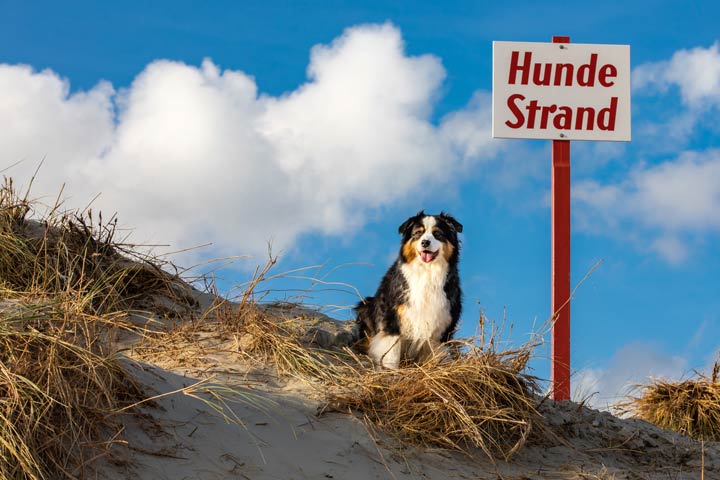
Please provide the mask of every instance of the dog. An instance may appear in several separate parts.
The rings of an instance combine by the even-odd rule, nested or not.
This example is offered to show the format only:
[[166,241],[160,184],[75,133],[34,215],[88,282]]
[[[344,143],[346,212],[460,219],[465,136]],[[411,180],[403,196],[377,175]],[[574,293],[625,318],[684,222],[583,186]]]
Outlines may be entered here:
[[435,347],[450,340],[455,332],[461,313],[462,296],[458,268],[460,245],[457,234],[463,231],[463,225],[450,215],[443,212],[438,215],[426,215],[423,210],[400,225],[398,231],[402,238],[398,257],[382,279],[375,295],[359,302],[355,308],[359,337],[358,345],[361,352],[368,354],[378,368],[397,369],[403,361],[422,362],[431,356]]

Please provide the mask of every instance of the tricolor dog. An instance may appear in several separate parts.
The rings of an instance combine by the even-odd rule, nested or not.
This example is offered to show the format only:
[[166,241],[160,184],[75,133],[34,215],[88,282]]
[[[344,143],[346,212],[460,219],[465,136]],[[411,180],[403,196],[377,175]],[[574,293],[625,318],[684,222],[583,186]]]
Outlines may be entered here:
[[461,314],[461,291],[458,270],[459,249],[458,233],[462,232],[463,226],[449,214],[427,215],[422,211],[401,224],[399,229],[402,239],[398,257],[383,278],[374,296],[366,298],[355,307],[360,336],[361,349],[365,350],[377,366],[394,369],[399,367],[401,361],[422,361],[430,355],[434,347],[451,339]]

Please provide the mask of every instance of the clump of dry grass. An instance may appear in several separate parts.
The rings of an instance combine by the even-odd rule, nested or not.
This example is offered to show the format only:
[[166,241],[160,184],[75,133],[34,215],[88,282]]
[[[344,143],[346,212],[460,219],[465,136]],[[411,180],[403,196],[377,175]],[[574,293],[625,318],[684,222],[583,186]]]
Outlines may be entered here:
[[306,380],[328,380],[335,372],[336,366],[332,361],[344,355],[340,352],[331,352],[314,347],[305,341],[305,332],[301,331],[293,320],[283,319],[272,316],[256,305],[248,304],[236,311],[234,315],[243,319],[236,323],[236,328],[232,334],[237,352],[246,358],[264,365],[272,365],[278,374]]
[[133,305],[136,290],[168,288],[173,281],[170,275],[152,272],[160,269],[138,255],[133,262],[123,254],[126,247],[115,239],[115,220],[104,224],[100,215],[95,220],[91,213],[59,212],[59,205],[45,207],[18,193],[9,178],[0,187],[0,478],[33,479],[82,477],[95,459],[107,454],[111,446],[121,440],[119,416],[126,407],[142,399],[141,391],[124,369],[112,343],[119,329],[130,328],[126,309]]
[[363,367],[346,369],[341,376],[337,377],[329,399],[329,407],[338,410],[350,409],[363,413],[366,418],[384,430],[416,445],[440,447],[470,453],[472,449],[479,448],[491,458],[499,456],[507,460],[524,445],[539,414],[535,410],[535,398],[533,393],[538,389],[534,378],[523,372],[530,357],[529,347],[503,352],[482,349],[469,343],[460,343],[463,352],[453,356],[438,354],[423,364],[410,366],[396,371],[390,370],[373,371]]
[[252,313],[244,313],[244,320],[234,335],[238,352],[250,359],[257,360],[264,364],[272,364],[279,375],[287,375],[302,378],[321,378],[327,375],[327,362],[323,360],[318,350],[303,344],[301,340],[302,335],[291,321],[284,321],[274,318],[254,307]]
[[699,373],[696,378],[678,382],[673,382],[661,380],[655,380],[648,385],[640,387],[640,394],[622,406],[625,410],[629,411],[635,416],[655,424],[662,428],[669,429],[699,440],[720,440],[720,382],[718,382],[718,375],[720,368],[720,360],[714,364],[713,372],[709,378]]
[[325,353],[304,342],[305,334],[294,321],[273,316],[260,306],[256,297],[256,287],[265,281],[278,260],[271,253],[265,265],[256,270],[234,303],[219,295],[213,282],[208,289],[214,293],[215,303],[203,316],[206,329],[210,325],[220,336],[232,339],[233,350],[246,359],[264,366],[272,365],[280,376],[291,376],[303,379],[312,379],[327,378],[333,368]]
[[122,430],[117,414],[121,408],[141,398],[140,389],[126,373],[117,357],[107,354],[90,329],[101,327],[91,325],[92,319],[54,308],[48,312],[46,307],[35,307],[20,314],[0,315],[0,439],[0,477],[17,479],[74,478],[81,476],[87,464],[97,457],[107,454],[110,446]]
[[199,366],[206,364],[206,353],[220,349],[218,341],[208,342],[213,339],[213,335],[204,335],[206,330],[212,329],[212,324],[203,324],[201,319],[189,318],[175,323],[169,327],[158,329],[149,329],[144,332],[139,342],[131,346],[131,357],[145,362],[156,363],[160,362],[175,367]]
[[125,244],[117,237],[117,217],[104,221],[101,213],[94,217],[92,210],[61,212],[59,203],[51,207],[46,207],[18,193],[11,179],[5,179],[0,188],[0,296],[6,297],[51,295],[64,294],[83,301],[83,309],[99,314],[125,308],[133,308],[138,298],[157,292],[185,303],[190,300],[182,297],[179,279],[162,270],[158,259],[138,252],[135,245]]
[[277,262],[277,258],[270,255],[265,265],[256,269],[250,281],[246,282],[236,300],[232,301],[219,294],[214,279],[206,282],[206,288],[214,299],[213,304],[197,318],[189,317],[164,332],[148,332],[141,344],[133,348],[134,354],[144,359],[169,361],[176,366],[189,366],[196,362],[202,363],[203,355],[219,351],[235,353],[241,358],[264,368],[272,367],[279,376],[290,376],[305,380],[327,379],[334,367],[332,360],[335,356],[343,356],[342,352],[328,352],[315,347],[302,326],[293,319],[282,318],[264,308],[256,297],[256,288],[264,281]]

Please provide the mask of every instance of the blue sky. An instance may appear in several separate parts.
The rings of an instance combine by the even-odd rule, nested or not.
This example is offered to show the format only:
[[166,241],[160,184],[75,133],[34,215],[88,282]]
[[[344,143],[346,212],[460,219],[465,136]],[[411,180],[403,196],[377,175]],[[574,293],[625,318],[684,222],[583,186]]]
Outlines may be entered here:
[[[633,142],[626,144],[573,142],[572,281],[575,285],[596,262],[604,261],[578,290],[572,306],[572,357],[578,395],[599,391],[592,401],[599,406],[613,400],[624,385],[651,375],[679,377],[710,366],[720,347],[720,149],[720,63],[717,3],[633,2],[572,3],[568,2],[124,2],[120,4],[1,1],[0,26],[0,170],[23,160],[6,172],[24,185],[42,158],[46,158],[33,192],[49,201],[64,182],[67,206],[83,206],[101,192],[94,207],[119,213],[122,225],[135,228],[133,240],[172,244],[169,251],[212,241],[214,247],[178,258],[185,264],[225,255],[254,255],[221,274],[230,282],[241,282],[262,257],[269,239],[283,255],[278,271],[321,264],[328,281],[354,285],[364,296],[372,293],[397,250],[396,227],[417,210],[452,212],[464,225],[461,273],[465,296],[461,335],[472,335],[478,318],[478,300],[490,319],[501,320],[505,308],[517,343],[549,316],[549,201],[550,145],[544,141],[502,141],[489,139],[492,40],[549,41],[553,35],[570,35],[572,42],[630,44],[633,73]],[[347,292],[314,293],[309,302],[347,306],[357,300]],[[533,365],[538,376],[548,376],[547,347]],[[307,288],[307,281],[285,279],[268,288]],[[347,309],[332,314],[348,319]]]

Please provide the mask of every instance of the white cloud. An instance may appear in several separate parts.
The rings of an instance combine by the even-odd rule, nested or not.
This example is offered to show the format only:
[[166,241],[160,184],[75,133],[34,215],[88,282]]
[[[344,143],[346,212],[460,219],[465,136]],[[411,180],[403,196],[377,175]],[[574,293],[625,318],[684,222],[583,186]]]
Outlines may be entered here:
[[[646,118],[641,117],[635,128],[636,138],[645,143],[646,147],[656,151],[674,152],[679,149],[697,134],[698,127],[714,129],[717,123],[720,104],[720,43],[716,42],[708,48],[701,47],[679,50],[668,60],[643,64],[635,68],[632,73],[634,98],[647,109]],[[649,102],[642,98],[649,95],[653,97]]]
[[161,59],[149,64],[128,87],[117,92],[105,81],[89,91],[69,94],[69,84],[52,71],[36,72],[25,66],[0,65],[0,124],[11,126],[0,131],[3,148],[0,167],[27,159],[8,174],[26,180],[41,158],[47,157],[34,190],[36,194],[54,195],[65,181],[74,206],[81,206],[102,191],[96,206],[107,212],[118,211],[122,223],[136,227],[141,234],[134,239],[171,243],[174,248],[214,241],[217,254],[263,253],[270,238],[278,249],[290,250],[299,234],[315,231],[338,234],[361,225],[366,210],[405,199],[412,193],[448,184],[450,171],[494,155],[494,146],[488,139],[490,112],[486,94],[479,94],[467,109],[447,116],[439,126],[431,124],[431,115],[445,72],[439,59],[431,55],[407,56],[399,30],[390,24],[353,27],[330,44],[312,48],[307,82],[280,98],[260,94],[253,78],[242,71],[222,70],[209,59],[197,67]]
[[688,248],[682,240],[676,236],[671,234],[665,234],[653,240],[650,244],[651,249],[672,264],[677,265],[685,261],[689,256]]
[[69,95],[69,83],[50,70],[36,72],[26,65],[11,66],[0,63],[0,142],[2,153],[0,160],[0,170],[24,159],[24,169],[16,169],[9,173],[13,174],[20,170],[24,172],[27,179],[43,158],[47,156],[48,176],[57,177],[52,185],[46,185],[45,194],[58,194],[62,180],[77,186],[81,182],[72,182],[72,165],[87,162],[103,153],[109,146],[113,136],[113,88],[108,82],[101,82],[90,91]]
[[446,115],[442,122],[441,129],[441,134],[444,139],[465,162],[475,162],[479,159],[489,159],[500,150],[505,141],[492,139],[492,118],[488,114],[492,108],[492,98],[490,93],[482,92],[476,92],[465,109]]
[[577,226],[586,231],[597,233],[603,231],[625,238],[642,233],[648,234],[655,240],[650,240],[647,246],[671,262],[676,263],[686,259],[688,249],[682,239],[686,235],[720,232],[720,150],[708,150],[703,152],[685,152],[675,160],[652,166],[642,166],[631,172],[626,181],[604,184],[590,180],[579,182],[574,186],[573,195],[575,199]]
[[677,51],[670,60],[644,64],[637,67],[633,72],[633,89],[638,92],[645,89],[665,91],[672,86],[678,87],[684,103],[695,108],[703,108],[710,105],[720,106],[720,43],[716,42],[708,48],[699,47],[687,50]]
[[626,399],[636,386],[647,384],[650,377],[677,380],[688,375],[688,362],[685,358],[665,352],[653,345],[641,342],[637,342],[624,346],[613,355],[606,367],[596,368],[585,368],[576,373],[572,380],[572,398],[577,401],[586,400],[589,405],[595,408],[606,409],[615,404]]

